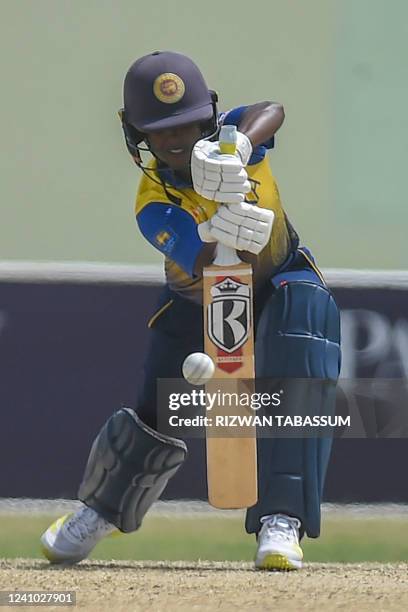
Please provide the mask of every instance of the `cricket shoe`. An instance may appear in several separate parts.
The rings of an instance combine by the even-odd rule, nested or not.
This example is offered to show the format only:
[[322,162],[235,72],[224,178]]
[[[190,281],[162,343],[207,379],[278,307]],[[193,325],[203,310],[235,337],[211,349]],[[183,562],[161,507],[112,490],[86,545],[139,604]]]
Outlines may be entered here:
[[99,541],[99,540],[115,531],[116,527],[107,521],[91,508],[85,506],[74,514],[68,514],[57,519],[44,533],[41,537],[42,551],[45,557],[52,563],[59,563],[74,564],[86,558]]
[[300,521],[296,518],[281,514],[268,515],[261,519],[262,527],[258,535],[258,547],[255,559],[255,565],[256,569],[269,570],[293,570],[302,568],[303,552],[299,545],[299,530],[301,526]]

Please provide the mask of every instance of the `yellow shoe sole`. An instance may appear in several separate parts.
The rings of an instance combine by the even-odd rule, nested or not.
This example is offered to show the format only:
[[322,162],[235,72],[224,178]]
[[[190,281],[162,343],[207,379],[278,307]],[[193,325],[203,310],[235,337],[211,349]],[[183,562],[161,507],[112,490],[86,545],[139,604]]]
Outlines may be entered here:
[[290,561],[286,556],[279,554],[270,554],[266,555],[262,562],[256,569],[271,571],[288,571],[300,569],[302,566],[301,560],[297,566],[294,562]]
[[56,561],[51,552],[43,545],[41,545],[41,551],[43,555],[46,559],[52,563],[55,563]]
[[66,565],[72,565],[76,563],[77,563],[77,561],[62,559],[56,556],[54,556],[52,552],[47,548],[43,545],[41,545],[41,551],[44,556],[51,564]]

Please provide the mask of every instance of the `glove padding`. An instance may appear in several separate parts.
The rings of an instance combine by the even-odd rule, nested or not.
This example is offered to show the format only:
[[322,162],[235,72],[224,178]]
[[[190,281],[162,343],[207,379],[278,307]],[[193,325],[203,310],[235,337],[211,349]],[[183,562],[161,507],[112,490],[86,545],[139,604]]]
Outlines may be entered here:
[[243,202],[239,204],[220,206],[218,210],[209,221],[202,223],[198,226],[199,237],[205,242],[219,242],[238,251],[244,250],[252,253],[258,255],[269,241],[272,229],[274,218],[274,212],[266,209]]
[[218,142],[212,142],[205,140],[198,140],[193,149],[191,159],[191,171],[194,190],[207,199],[219,202],[238,204],[244,200],[245,194],[249,192],[251,188],[245,166],[252,152],[252,146],[249,140],[244,134],[237,132],[237,152],[234,156],[221,154]]

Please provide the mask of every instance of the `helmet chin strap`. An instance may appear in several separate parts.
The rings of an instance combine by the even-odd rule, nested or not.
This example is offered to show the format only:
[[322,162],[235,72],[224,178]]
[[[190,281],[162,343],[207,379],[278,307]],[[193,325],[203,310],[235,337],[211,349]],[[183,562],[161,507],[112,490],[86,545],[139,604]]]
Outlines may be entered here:
[[[147,177],[158,185],[162,186],[169,200],[176,205],[180,205],[181,199],[169,192],[168,188],[173,188],[173,186],[165,181],[161,176],[159,166],[157,173],[159,177],[159,181],[154,175],[155,171],[147,166],[143,165],[143,161],[140,152],[142,151],[149,152],[157,161],[159,165],[165,163],[155,154],[151,148],[147,135],[144,135],[144,142],[146,143],[146,147],[142,147],[138,144],[134,147],[132,147],[131,155],[136,164],[143,173]],[[210,140],[214,138],[218,135],[220,127],[217,120],[214,125],[215,130],[208,135],[208,130],[202,129],[201,134],[203,140]],[[188,163],[182,169],[190,170],[192,164]],[[175,176],[177,171],[167,166],[167,167],[173,174]]]
[[[157,171],[144,165],[139,151],[144,151],[149,152],[156,159],[158,163],[163,163],[151,149],[147,137],[145,140],[146,144],[146,148],[137,145],[137,155],[131,153],[132,158],[138,167],[147,178],[159,185],[163,188],[167,197],[173,204],[180,205],[182,200],[169,191],[173,186],[165,181],[161,176],[159,167]],[[185,168],[190,170],[190,164],[186,164]],[[171,168],[168,169],[174,174],[176,172]],[[155,175],[156,171],[159,178],[159,181]]]

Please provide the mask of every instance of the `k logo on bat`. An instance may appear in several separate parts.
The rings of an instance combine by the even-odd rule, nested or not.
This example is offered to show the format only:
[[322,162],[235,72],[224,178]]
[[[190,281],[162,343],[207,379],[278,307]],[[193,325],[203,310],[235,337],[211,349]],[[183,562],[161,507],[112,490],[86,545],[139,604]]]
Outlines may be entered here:
[[207,314],[208,320],[208,334],[213,343],[222,350],[228,353],[233,353],[243,345],[247,340],[251,323],[250,296],[250,288],[247,284],[237,281],[230,277],[225,277],[214,285],[211,289],[212,302],[208,306]]

